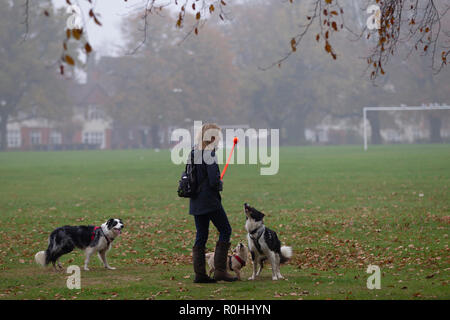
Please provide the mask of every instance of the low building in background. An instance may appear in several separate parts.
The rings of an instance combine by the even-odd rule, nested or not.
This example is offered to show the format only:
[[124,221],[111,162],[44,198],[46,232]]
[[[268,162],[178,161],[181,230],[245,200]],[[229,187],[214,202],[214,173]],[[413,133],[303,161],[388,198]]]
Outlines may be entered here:
[[96,85],[97,86],[85,88],[89,90],[80,90],[85,94],[79,96],[73,109],[73,118],[67,123],[61,123],[43,118],[39,117],[33,118],[25,114],[21,114],[15,119],[11,119],[7,126],[7,135],[8,149],[13,150],[72,150],[95,149],[111,149],[112,127],[112,119],[108,118],[102,108],[108,96],[102,86]]

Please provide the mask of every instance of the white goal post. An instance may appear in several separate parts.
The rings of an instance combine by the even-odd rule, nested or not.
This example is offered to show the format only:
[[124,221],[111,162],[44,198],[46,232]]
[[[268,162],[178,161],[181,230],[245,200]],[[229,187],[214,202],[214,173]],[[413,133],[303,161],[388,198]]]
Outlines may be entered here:
[[406,106],[402,107],[364,107],[363,110],[363,115],[364,137],[364,150],[366,151],[368,147],[367,142],[367,111],[416,111],[439,110],[450,110],[450,106]]

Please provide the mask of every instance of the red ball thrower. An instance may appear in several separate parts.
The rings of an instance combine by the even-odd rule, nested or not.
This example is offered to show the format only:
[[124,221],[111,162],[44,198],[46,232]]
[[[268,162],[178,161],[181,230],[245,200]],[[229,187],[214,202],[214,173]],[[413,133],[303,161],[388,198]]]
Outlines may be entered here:
[[233,153],[235,145],[238,143],[238,138],[236,137],[234,137],[233,142],[233,146],[232,148],[226,164],[223,171],[222,172],[221,176],[221,180],[223,180],[223,177],[227,169]]

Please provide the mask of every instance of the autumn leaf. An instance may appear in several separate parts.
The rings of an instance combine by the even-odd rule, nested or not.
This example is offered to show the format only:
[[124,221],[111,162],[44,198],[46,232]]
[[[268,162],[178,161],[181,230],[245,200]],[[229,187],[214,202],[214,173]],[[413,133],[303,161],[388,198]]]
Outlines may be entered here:
[[176,26],[177,28],[181,28],[182,22],[182,18],[183,20],[181,13],[179,15],[178,21],[177,19]]
[[338,31],[336,22],[334,20],[331,25],[334,30],[337,31]]
[[72,33],[73,37],[77,40],[80,40],[82,33],[82,29],[72,29]]
[[75,63],[72,57],[68,55],[67,54],[64,58],[64,61],[68,64],[73,66],[74,64],[75,66]]
[[92,48],[90,44],[87,42],[85,45],[85,49],[87,53],[88,54],[92,52]]
[[100,26],[102,26],[102,24],[96,17],[95,15],[93,18],[95,23]]
[[290,44],[291,44],[291,48],[294,53],[296,50],[296,42],[295,38],[292,38]]

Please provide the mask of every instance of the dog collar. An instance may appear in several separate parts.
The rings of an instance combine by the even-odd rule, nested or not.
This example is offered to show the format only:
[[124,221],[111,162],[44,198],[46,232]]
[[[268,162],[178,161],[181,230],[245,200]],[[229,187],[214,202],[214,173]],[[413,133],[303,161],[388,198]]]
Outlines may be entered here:
[[261,227],[260,227],[251,231],[252,232],[248,232],[252,235],[253,235],[259,231],[260,229],[261,231],[257,237],[255,238],[258,239],[259,239],[264,231],[265,227],[263,226]]
[[248,233],[252,234],[256,234],[254,233],[258,232],[258,230],[259,230],[263,227],[259,227],[259,228],[254,229]]
[[103,231],[103,229],[99,227],[97,228],[100,228],[101,232],[105,238],[107,242],[108,245],[110,245],[110,243],[115,239],[109,239]]
[[237,261],[244,267],[246,265],[245,261],[241,259],[238,255],[234,255],[234,259],[235,257]]
[[243,268],[246,264],[245,261],[242,260],[239,256],[235,255],[231,256],[228,256],[229,269],[232,270],[233,270],[232,263],[232,259],[233,257],[237,259],[236,260],[242,265]]

